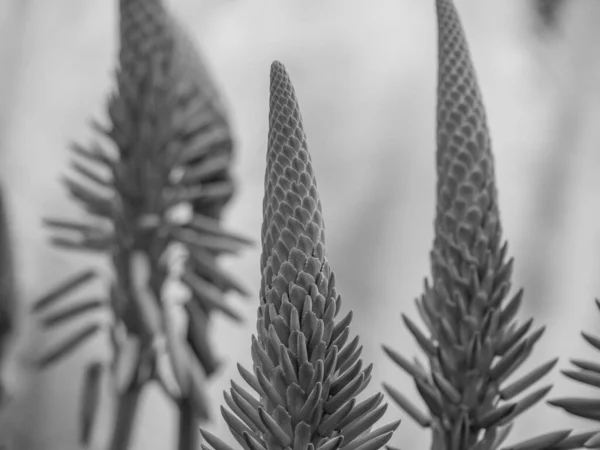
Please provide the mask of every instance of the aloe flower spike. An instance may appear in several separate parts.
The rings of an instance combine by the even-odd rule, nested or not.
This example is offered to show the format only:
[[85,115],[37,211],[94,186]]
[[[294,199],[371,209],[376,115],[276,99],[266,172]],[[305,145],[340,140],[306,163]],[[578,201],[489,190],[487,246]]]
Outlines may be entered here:
[[[437,0],[438,45],[437,140],[437,200],[434,243],[431,258],[432,283],[425,282],[425,291],[416,304],[429,333],[425,333],[409,318],[404,316],[405,324],[431,363],[428,371],[384,346],[386,352],[396,364],[413,377],[418,391],[429,411],[425,413],[392,387],[385,384],[386,390],[398,405],[420,424],[432,428],[432,450],[492,450],[500,447],[516,417],[541,400],[551,388],[545,385],[521,396],[553,368],[557,360],[547,362],[514,382],[506,382],[531,353],[544,328],[530,331],[531,320],[520,326],[514,319],[523,293],[519,292],[509,301],[507,296],[511,286],[512,259],[506,261],[507,245],[503,243],[490,137],[483,101],[458,13],[451,0]],[[511,448],[526,450],[549,448],[565,439],[570,434],[568,430],[540,436]]]
[[[81,443],[89,446],[100,398],[97,394],[104,371],[114,380],[118,399],[110,448],[114,450],[129,448],[141,392],[154,380],[179,407],[178,450],[190,450],[197,447],[197,420],[208,418],[208,402],[204,393],[205,379],[215,373],[220,363],[211,344],[207,325],[215,312],[222,312],[236,321],[242,319],[226,301],[226,292],[233,291],[246,295],[245,289],[217,263],[222,253],[236,253],[249,243],[247,239],[222,229],[220,214],[235,190],[230,171],[233,152],[233,139],[224,106],[198,52],[179,23],[164,6],[163,0],[119,0],[119,28],[120,48],[115,90],[108,103],[109,125],[94,125],[112,149],[99,144],[88,148],[75,144],[72,149],[78,158],[72,165],[79,179],[69,177],[65,181],[71,195],[82,203],[95,219],[87,224],[57,219],[45,222],[61,235],[52,238],[55,244],[66,248],[102,252],[110,258],[115,273],[106,301],[66,302],[66,308],[43,318],[45,328],[66,321],[78,321],[82,315],[100,308],[109,309],[115,319],[109,327],[113,353],[108,372],[93,362],[86,370],[82,399]],[[41,366],[48,367],[72,352],[99,330],[96,322],[72,335],[41,361]],[[65,304],[63,295],[89,280],[87,273],[80,273],[36,304],[38,314],[48,310],[51,304]],[[183,302],[179,294],[184,294],[187,323],[184,337],[177,332],[170,311]],[[128,344],[135,344],[135,352],[123,351]]]
[[[320,201],[299,107],[293,86],[282,64],[275,61],[271,67],[269,129],[263,210],[260,303],[258,310],[257,333],[252,340],[253,372],[239,366],[241,375],[258,395],[258,399],[235,383],[225,396],[226,402],[233,412],[223,409],[223,415],[234,437],[245,450],[280,449],[309,450],[318,449],[377,450],[388,442],[399,421],[371,430],[387,409],[379,394],[360,402],[356,398],[369,382],[371,367],[363,369],[357,339],[349,340],[349,316],[336,321],[342,301],[336,289],[334,276],[326,256],[324,226]],[[216,450],[224,450],[230,448],[210,433],[202,431],[206,442]]]

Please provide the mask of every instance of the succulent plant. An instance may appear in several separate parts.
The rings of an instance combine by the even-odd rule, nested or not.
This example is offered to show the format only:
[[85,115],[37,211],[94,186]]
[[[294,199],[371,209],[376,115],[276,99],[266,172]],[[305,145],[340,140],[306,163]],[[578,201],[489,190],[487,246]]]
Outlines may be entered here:
[[[258,396],[232,381],[230,392],[224,394],[226,404],[231,409],[221,408],[222,414],[233,436],[245,450],[269,450],[290,448],[297,450],[318,449],[377,450],[388,442],[400,422],[394,422],[371,430],[387,409],[380,393],[359,402],[356,398],[371,380],[372,364],[363,369],[358,335],[350,340],[351,311],[339,320],[342,302],[336,288],[335,278],[325,253],[325,230],[316,179],[309,154],[300,111],[293,86],[283,65],[275,61],[271,67],[269,129],[263,210],[260,303],[258,310],[257,335],[252,337],[251,351],[253,363],[251,371],[238,364],[239,373]],[[230,450],[229,446],[212,434],[202,430],[205,441],[216,450]]]
[[[112,450],[128,448],[140,393],[148,381],[157,381],[177,404],[180,412],[179,450],[193,449],[198,438],[196,418],[208,418],[208,410],[203,390],[204,378],[214,373],[219,364],[208,338],[207,325],[213,311],[219,311],[238,321],[242,319],[224,300],[224,294],[231,290],[247,296],[245,289],[231,276],[218,266],[217,257],[224,253],[236,253],[251,241],[222,229],[220,218],[223,208],[233,195],[234,186],[230,171],[233,152],[233,139],[223,103],[191,41],[159,0],[120,0],[120,49],[116,91],[109,100],[108,110],[110,127],[93,124],[113,148],[97,144],[89,148],[75,144],[72,151],[89,165],[74,160],[73,167],[86,183],[68,177],[65,181],[70,192],[95,219],[89,223],[47,219],[46,224],[63,234],[52,239],[55,244],[67,248],[98,251],[109,256],[115,273],[108,299],[97,307],[108,307],[114,318],[109,331],[115,355],[110,365],[113,378],[119,378],[117,389],[119,399],[112,442]],[[97,400],[103,364],[94,361],[86,371],[82,411],[82,441],[88,444]],[[36,303],[38,313],[64,300],[64,296],[93,278],[93,272],[85,270]],[[92,324],[68,339],[42,360],[45,367],[76,348],[101,327]],[[171,316],[173,308],[180,306],[173,293],[178,284],[188,290],[184,303],[187,314],[187,333],[182,340]],[[73,320],[96,308],[77,303],[62,310]],[[139,347],[134,356],[127,356],[125,349],[132,341]]]
[[[428,331],[427,335],[407,316],[403,315],[404,322],[429,362],[429,371],[416,359],[414,363],[385,345],[384,350],[394,362],[412,377],[430,413],[424,413],[389,383],[383,386],[392,399],[420,425],[432,429],[432,450],[496,450],[508,435],[514,419],[543,398],[551,388],[549,384],[519,397],[552,369],[558,360],[549,361],[511,383],[509,379],[528,357],[544,330],[543,326],[530,333],[532,319],[520,324],[514,319],[522,301],[523,290],[509,297],[513,259],[507,260],[507,243],[503,243],[491,145],[485,110],[466,40],[457,11],[451,0],[436,0],[438,32],[437,151],[437,200],[434,244],[430,255],[432,283],[425,281],[424,293],[415,303]],[[570,429],[546,434],[508,448],[526,450],[548,448],[567,439]]]
[[[92,124],[106,142],[85,147],[74,143],[72,168],[79,178],[65,178],[67,189],[92,217],[86,222],[50,218],[45,224],[58,233],[51,241],[61,248],[96,252],[109,258],[112,274],[106,295],[73,296],[99,275],[89,267],[57,285],[33,304],[46,331],[70,322],[85,322],[38,360],[40,369],[51,367],[103,331],[103,325],[89,314],[106,310],[112,317],[108,328],[113,354],[110,362],[92,360],[85,370],[80,413],[80,441],[90,444],[102,397],[102,379],[108,374],[117,398],[110,449],[129,449],[141,393],[150,382],[157,382],[180,410],[178,450],[197,448],[197,420],[209,418],[204,381],[220,366],[209,340],[208,325],[213,312],[221,312],[238,322],[243,319],[224,299],[231,290],[247,297],[245,289],[217,264],[220,255],[236,253],[251,241],[222,229],[221,213],[236,191],[230,171],[235,145],[225,103],[189,34],[160,0],[119,0],[119,49],[116,88],[108,103],[109,125]],[[437,123],[437,197],[430,279],[416,304],[427,334],[404,314],[405,324],[427,358],[428,367],[384,346],[389,357],[412,377],[429,413],[425,413],[387,382],[383,389],[417,423],[432,430],[432,450],[499,450],[509,434],[515,419],[546,396],[552,385],[533,388],[558,362],[554,358],[515,380],[511,378],[531,354],[545,327],[532,330],[532,319],[520,324],[516,319],[523,297],[522,289],[509,298],[513,263],[502,235],[494,163],[484,105],[458,13],[451,0],[436,0],[439,52]],[[342,302],[326,252],[322,207],[295,90],[283,65],[275,61],[271,67],[269,126],[262,233],[261,278],[256,334],[251,339],[252,369],[236,366],[250,390],[232,380],[220,413],[243,450],[378,450],[388,444],[400,421],[377,425],[388,408],[382,393],[359,399],[371,380],[372,364],[364,367],[359,336],[351,336],[352,311],[340,316]],[[15,292],[5,207],[0,189],[0,372],[15,324]],[[506,447],[502,450],[559,450],[600,447],[600,431],[572,435],[570,430],[558,430]],[[600,421],[600,399],[567,398],[548,402],[574,415]],[[574,360],[579,370],[562,372],[577,381],[600,388],[600,364]],[[550,28],[556,25],[564,5],[563,0],[535,1],[540,16]],[[203,429],[203,450],[232,450],[228,444]],[[185,333],[179,331],[172,315],[176,308],[186,309]],[[585,340],[600,350],[600,339],[584,333]]]

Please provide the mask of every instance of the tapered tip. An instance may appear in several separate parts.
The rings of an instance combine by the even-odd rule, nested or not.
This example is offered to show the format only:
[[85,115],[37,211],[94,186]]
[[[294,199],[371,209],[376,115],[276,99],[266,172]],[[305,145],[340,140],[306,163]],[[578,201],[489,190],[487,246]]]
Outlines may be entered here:
[[279,73],[285,74],[286,78],[287,77],[287,73],[284,65],[279,61],[276,60],[272,62],[271,67],[271,78],[273,78],[274,74]]
[[456,235],[462,226],[467,228],[461,237],[466,243],[472,240],[473,229],[481,226],[490,209],[495,215],[497,211],[494,165],[485,109],[468,45],[458,12],[452,0],[436,0],[436,6],[438,29],[438,89],[437,112],[437,133],[438,213],[437,222],[447,234]]
[[438,31],[438,132],[439,145],[445,149],[450,146],[455,146],[465,148],[476,146],[470,152],[490,153],[489,135],[484,107],[481,94],[467,41],[458,12],[452,0],[436,0]]
[[316,256],[319,260],[324,261],[324,225],[321,213],[321,205],[317,189],[317,184],[308,148],[298,101],[293,85],[283,64],[276,61],[271,64],[270,77],[270,96],[269,129],[263,210],[261,270],[263,281],[261,285],[261,295],[266,287],[270,287],[274,277],[278,275],[282,263],[290,258],[290,253],[293,248],[305,253],[305,257]]
[[[490,154],[489,135],[484,107],[480,90],[465,34],[456,8],[451,0],[436,0],[438,31],[438,145],[444,150],[450,146],[462,147],[472,152]],[[478,159],[476,154],[473,159]]]

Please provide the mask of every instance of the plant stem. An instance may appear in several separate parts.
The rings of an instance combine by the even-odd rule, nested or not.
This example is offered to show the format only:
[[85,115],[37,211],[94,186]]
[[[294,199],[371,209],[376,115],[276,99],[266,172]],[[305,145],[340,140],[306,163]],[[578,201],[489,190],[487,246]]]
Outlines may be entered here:
[[140,395],[143,386],[134,380],[127,391],[120,396],[117,401],[117,412],[110,450],[128,450],[130,446],[133,433],[136,415],[138,408]]
[[178,450],[196,450],[198,447],[198,439],[199,435],[198,426],[192,403],[185,397],[178,401],[179,414],[179,433]]

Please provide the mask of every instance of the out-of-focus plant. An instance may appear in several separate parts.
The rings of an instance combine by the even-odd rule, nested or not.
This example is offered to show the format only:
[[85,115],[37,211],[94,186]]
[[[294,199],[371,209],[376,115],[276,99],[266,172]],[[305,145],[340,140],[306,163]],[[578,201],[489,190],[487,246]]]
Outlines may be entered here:
[[[342,302],[335,285],[335,277],[326,257],[324,226],[317,186],[294,88],[282,64],[275,61],[271,68],[269,129],[263,210],[260,303],[258,310],[257,335],[252,337],[251,351],[253,366],[251,372],[238,364],[239,373],[255,393],[250,392],[232,380],[230,393],[224,392],[225,402],[230,409],[222,408],[222,414],[233,436],[245,450],[285,449],[304,450],[377,450],[388,442],[400,422],[394,422],[371,430],[387,409],[381,392],[361,401],[355,399],[371,380],[372,364],[363,369],[358,335],[350,340],[351,312],[336,321]],[[212,434],[203,430],[204,439],[215,450],[232,450],[229,446]]]
[[[385,345],[384,350],[392,360],[412,377],[429,413],[423,412],[390,384],[384,384],[385,390],[396,403],[419,424],[432,430],[432,450],[491,450],[499,448],[509,433],[515,418],[545,397],[552,385],[546,385],[518,398],[551,370],[558,360],[550,360],[513,382],[508,380],[530,355],[545,327],[530,332],[532,319],[520,324],[514,319],[522,301],[522,289],[509,299],[513,259],[507,260],[507,243],[503,243],[491,145],[484,106],[459,16],[451,0],[436,0],[438,31],[437,152],[437,199],[434,242],[431,254],[432,284],[425,282],[425,293],[415,302],[429,335],[423,332],[411,319],[403,315],[404,322],[428,360],[430,368],[426,369],[417,359],[414,363]],[[557,448],[576,448],[574,439],[569,437],[570,429],[546,434],[506,448],[525,450]]]
[[532,5],[538,19],[543,28],[547,30],[552,30],[558,27],[567,4],[564,0],[533,0]]
[[[81,203],[92,218],[87,224],[64,220],[47,220],[46,224],[58,233],[52,241],[60,247],[97,252],[109,256],[113,271],[108,298],[68,304],[60,311],[44,319],[45,326],[78,319],[84,314],[107,307],[114,317],[109,330],[114,355],[109,367],[117,399],[111,450],[129,449],[140,395],[149,381],[156,381],[177,404],[180,413],[179,450],[194,450],[198,438],[196,419],[209,417],[204,391],[204,378],[214,373],[219,364],[209,341],[207,328],[211,314],[217,310],[239,321],[241,316],[224,301],[224,294],[231,290],[246,295],[240,284],[217,265],[218,255],[235,253],[248,244],[249,240],[221,229],[220,219],[223,208],[233,195],[234,187],[230,172],[233,150],[233,139],[223,103],[191,41],[159,0],[120,0],[120,48],[116,91],[109,100],[108,111],[110,123],[107,128],[94,122],[95,128],[111,145],[72,146],[77,158],[71,165],[82,181],[66,177],[65,182],[72,197]],[[99,361],[90,364],[85,375],[81,420],[81,442],[89,444],[99,400],[99,389],[105,364]],[[66,302],[64,295],[83,285],[94,276],[90,270],[78,275],[36,303],[34,310],[41,314],[54,305]],[[46,368],[69,353],[100,329],[99,323],[92,323],[67,339],[40,362]],[[177,308],[187,310],[184,334],[176,320]]]
[[[16,293],[12,252],[8,215],[4,195],[4,191],[0,188],[0,410],[9,397],[5,381],[5,376],[4,369],[7,364],[7,360],[13,340],[16,327]],[[0,445],[3,443],[0,438]]]

